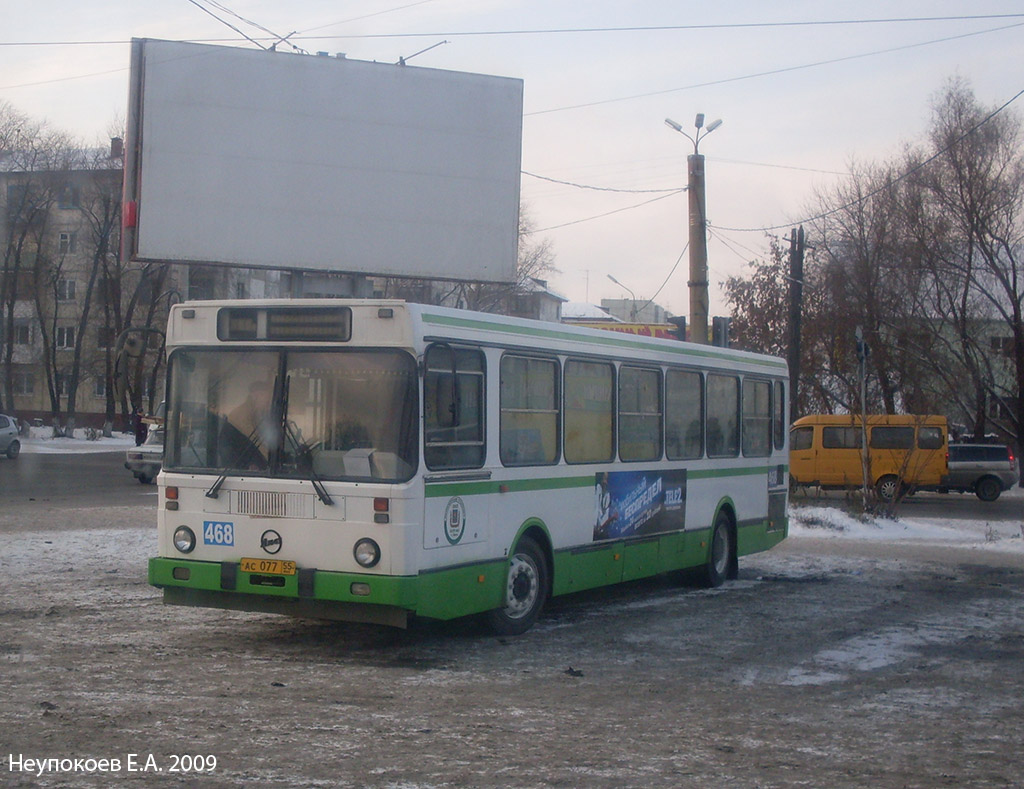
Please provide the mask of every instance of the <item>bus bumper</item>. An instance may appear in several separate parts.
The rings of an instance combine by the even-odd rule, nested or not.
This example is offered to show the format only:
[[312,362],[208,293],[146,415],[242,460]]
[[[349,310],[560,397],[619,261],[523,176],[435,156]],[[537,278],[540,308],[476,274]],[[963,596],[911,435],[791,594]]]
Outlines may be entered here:
[[505,562],[460,567],[430,574],[426,584],[423,576],[390,576],[324,571],[302,567],[293,575],[264,575],[242,571],[238,562],[211,562],[155,557],[149,560],[148,583],[163,590],[165,604],[282,614],[295,617],[371,623],[405,628],[413,614],[430,618],[449,619],[498,607],[502,598]]

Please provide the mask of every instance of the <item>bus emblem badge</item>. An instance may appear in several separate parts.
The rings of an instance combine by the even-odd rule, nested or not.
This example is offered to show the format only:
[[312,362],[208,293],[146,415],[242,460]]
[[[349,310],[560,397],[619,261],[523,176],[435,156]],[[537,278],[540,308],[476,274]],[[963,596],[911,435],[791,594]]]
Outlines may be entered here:
[[261,548],[267,553],[272,555],[278,553],[281,549],[283,542],[279,533],[274,530],[266,530],[261,536]]
[[461,540],[465,531],[466,519],[464,502],[458,497],[454,497],[449,500],[446,508],[444,522],[444,529],[446,538],[450,544],[455,545]]

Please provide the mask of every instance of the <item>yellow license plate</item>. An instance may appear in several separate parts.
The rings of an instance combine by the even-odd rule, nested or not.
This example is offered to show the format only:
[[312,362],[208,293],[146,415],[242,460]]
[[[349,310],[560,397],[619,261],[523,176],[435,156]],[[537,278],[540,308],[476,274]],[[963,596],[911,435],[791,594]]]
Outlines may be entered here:
[[296,563],[292,561],[273,559],[265,559],[241,558],[241,571],[249,573],[257,573],[262,574],[291,576],[296,574]]

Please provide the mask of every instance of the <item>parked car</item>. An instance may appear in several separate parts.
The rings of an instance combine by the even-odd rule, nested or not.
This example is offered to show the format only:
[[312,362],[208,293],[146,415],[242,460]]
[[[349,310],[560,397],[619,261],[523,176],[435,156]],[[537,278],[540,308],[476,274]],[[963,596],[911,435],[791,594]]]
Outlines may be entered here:
[[18,456],[21,447],[19,437],[18,424],[16,419],[5,415],[0,415],[0,453],[6,454],[8,458],[13,459]]
[[948,475],[941,488],[961,492],[972,492],[983,501],[995,501],[1003,491],[1010,489],[1019,480],[1017,462],[1012,449],[1003,445],[971,444],[959,444],[951,443],[948,447]]
[[148,484],[154,481],[161,469],[165,432],[163,426],[154,425],[150,429],[143,444],[128,450],[126,454],[125,468],[131,471],[141,484]]

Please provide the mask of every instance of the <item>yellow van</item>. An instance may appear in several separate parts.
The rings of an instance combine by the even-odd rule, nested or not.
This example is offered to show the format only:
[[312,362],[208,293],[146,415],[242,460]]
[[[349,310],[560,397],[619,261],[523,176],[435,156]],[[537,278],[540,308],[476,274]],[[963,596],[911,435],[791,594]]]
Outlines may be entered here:
[[[946,417],[931,415],[867,415],[870,481],[882,500],[892,500],[902,488],[937,488],[948,473],[948,433]],[[792,485],[818,485],[825,488],[858,488],[863,485],[862,446],[862,428],[860,415],[810,415],[793,422],[790,434],[790,479]]]

